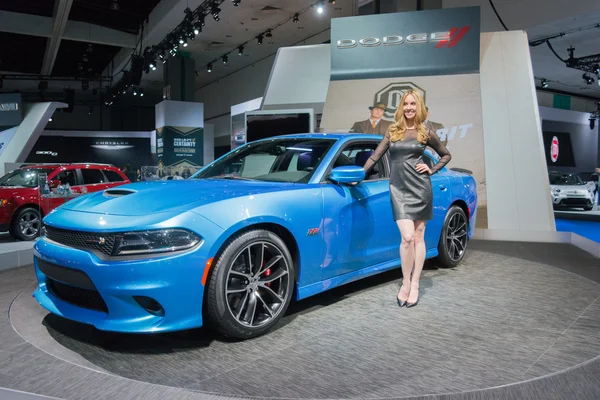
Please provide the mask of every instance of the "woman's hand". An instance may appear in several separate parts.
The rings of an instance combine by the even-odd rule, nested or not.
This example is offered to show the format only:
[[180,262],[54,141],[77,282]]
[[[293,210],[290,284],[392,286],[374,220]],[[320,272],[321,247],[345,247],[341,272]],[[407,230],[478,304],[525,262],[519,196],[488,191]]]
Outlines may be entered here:
[[420,173],[426,173],[429,175],[431,175],[432,171],[431,170],[427,165],[423,163],[420,163],[415,166],[416,171]]

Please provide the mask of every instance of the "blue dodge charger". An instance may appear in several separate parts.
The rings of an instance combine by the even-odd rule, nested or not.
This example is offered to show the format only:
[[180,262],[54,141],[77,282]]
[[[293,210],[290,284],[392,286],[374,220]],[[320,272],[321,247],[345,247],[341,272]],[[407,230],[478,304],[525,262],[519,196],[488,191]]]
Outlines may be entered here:
[[[44,217],[45,235],[34,246],[34,262],[38,285],[33,295],[44,308],[57,315],[92,325],[101,330],[137,333],[162,332],[187,329],[208,325],[231,337],[248,338],[268,332],[284,314],[292,298],[299,300],[358,279],[399,267],[400,234],[393,218],[389,194],[389,166],[386,154],[369,172],[361,168],[381,140],[381,136],[358,134],[302,134],[274,137],[246,144],[204,167],[188,180],[140,182],[85,195],[64,204]],[[425,236],[428,258],[436,257],[441,266],[454,267],[462,260],[474,230],[477,202],[476,183],[470,174],[446,168],[431,176],[434,201],[434,219],[428,223]],[[424,163],[435,163],[433,156],[426,152]]]

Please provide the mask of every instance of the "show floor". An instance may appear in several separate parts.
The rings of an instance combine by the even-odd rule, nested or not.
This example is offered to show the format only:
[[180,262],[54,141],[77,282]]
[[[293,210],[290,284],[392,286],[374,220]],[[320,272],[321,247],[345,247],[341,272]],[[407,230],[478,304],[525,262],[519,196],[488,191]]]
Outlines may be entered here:
[[239,342],[227,340],[203,329],[172,334],[138,336],[103,333],[89,327],[49,315],[30,297],[35,283],[31,266],[0,272],[0,387],[65,399],[212,399],[253,397],[318,399],[351,398],[419,398],[460,399],[600,399],[600,260],[568,244],[516,243],[472,240],[467,257],[457,269],[445,270],[429,263],[421,281],[421,298],[418,307],[407,309],[396,306],[399,270],[356,282],[292,305],[278,329],[260,338]]

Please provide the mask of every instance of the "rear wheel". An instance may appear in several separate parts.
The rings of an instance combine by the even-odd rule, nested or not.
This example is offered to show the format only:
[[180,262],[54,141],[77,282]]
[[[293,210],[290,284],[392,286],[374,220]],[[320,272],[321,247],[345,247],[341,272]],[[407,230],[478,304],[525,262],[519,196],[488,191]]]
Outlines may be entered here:
[[17,239],[27,241],[33,240],[39,236],[42,225],[42,222],[40,212],[36,209],[29,206],[18,211],[12,220],[10,230],[11,235]]
[[437,258],[441,267],[450,268],[457,266],[462,260],[466,252],[468,241],[468,223],[467,218],[463,210],[457,206],[452,206],[446,216],[442,230],[438,247],[439,254]]
[[590,211],[593,210],[593,204],[592,206],[586,207],[584,207],[585,212],[586,211]]
[[292,297],[295,273],[292,257],[283,240],[272,232],[265,230],[255,230],[241,234],[231,241],[218,258],[207,286],[206,309],[211,325],[227,336],[245,339],[261,335],[269,331],[285,313]]

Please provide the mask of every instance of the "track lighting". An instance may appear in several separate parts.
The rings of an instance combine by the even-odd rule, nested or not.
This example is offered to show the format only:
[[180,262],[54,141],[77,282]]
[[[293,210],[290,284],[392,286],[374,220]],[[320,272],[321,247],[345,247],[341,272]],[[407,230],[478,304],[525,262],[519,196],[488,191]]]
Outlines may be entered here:
[[228,60],[228,58],[226,54],[224,57],[223,55],[222,61],[223,59],[223,64],[227,64]]
[[261,45],[263,41],[263,36],[262,34],[258,36],[257,39],[259,45]]
[[207,70],[209,73],[212,72],[212,65],[210,62],[207,66]]
[[295,23],[297,23],[299,20],[299,15],[297,12],[294,16],[292,21]]
[[272,36],[271,29],[268,29],[265,35],[266,37],[271,38]]
[[321,2],[320,1],[317,5],[317,12],[320,14],[322,14],[324,10],[323,3]]
[[542,88],[546,88],[548,87],[548,83],[547,83],[546,79],[542,79],[541,82]]
[[241,45],[238,49],[238,55],[241,55],[239,56],[243,55],[244,47],[242,46]]
[[202,25],[198,22],[197,21],[194,25],[194,34],[197,35],[202,31]]
[[241,0],[232,0],[234,6],[237,7],[239,5],[240,1]]

